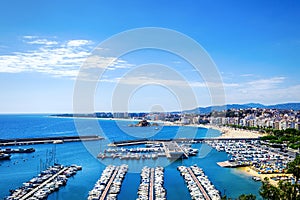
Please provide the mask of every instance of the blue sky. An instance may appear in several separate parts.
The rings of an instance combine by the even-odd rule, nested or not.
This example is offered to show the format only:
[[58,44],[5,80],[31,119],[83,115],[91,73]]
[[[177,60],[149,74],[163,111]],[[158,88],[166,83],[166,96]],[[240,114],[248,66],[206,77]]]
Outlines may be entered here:
[[[1,100],[0,113],[44,112],[72,112],[74,84],[79,68],[93,49],[102,41],[116,34],[130,29],[146,27],[159,27],[171,29],[182,33],[192,38],[206,50],[216,64],[221,75],[225,87],[226,103],[240,103],[257,102],[265,104],[271,104],[289,102],[300,102],[300,81],[299,77],[300,67],[300,2],[295,0],[281,1],[272,0],[268,1],[198,1],[125,1],[66,1],[6,0],[0,2],[0,76]],[[180,58],[165,52],[150,50],[145,50],[138,52],[133,52],[120,58],[118,62],[107,71],[95,94],[95,110],[110,111],[112,95],[120,77],[143,64],[156,62],[169,66],[182,75],[190,84],[197,98],[199,106],[209,106],[211,102],[208,90],[203,85],[203,79],[193,73],[193,67]],[[167,88],[148,85],[141,88],[132,95],[131,99],[127,100],[131,111],[148,111],[158,105],[165,110],[187,109],[180,107],[178,100]]]

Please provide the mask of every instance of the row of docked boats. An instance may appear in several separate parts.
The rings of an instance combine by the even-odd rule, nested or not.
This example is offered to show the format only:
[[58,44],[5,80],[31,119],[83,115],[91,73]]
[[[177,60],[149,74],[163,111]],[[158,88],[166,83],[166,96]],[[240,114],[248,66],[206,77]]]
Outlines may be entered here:
[[156,159],[159,157],[168,157],[169,154],[172,154],[177,155],[177,158],[183,154],[187,156],[183,156],[186,158],[190,156],[196,156],[198,152],[198,149],[195,149],[191,148],[191,144],[183,144],[179,146],[178,145],[178,150],[175,148],[171,150],[170,146],[168,146],[169,148],[164,147],[163,143],[154,143],[152,144],[145,144],[145,147],[127,148],[121,147],[123,148],[111,148],[105,149],[103,153],[100,152],[97,156],[97,157],[101,159],[109,158],[116,159],[114,158],[123,159],[138,159],[136,160],[143,159]]
[[22,148],[13,149],[9,148],[4,148],[6,149],[0,149],[0,153],[4,153],[8,154],[15,153],[30,153],[35,152],[35,149],[33,148],[24,148],[26,149]]
[[131,153],[127,152],[129,153],[113,153],[109,154],[105,153],[99,153],[97,157],[102,159],[109,158],[115,159],[117,158],[121,160],[127,160],[134,159],[132,160],[147,159],[157,159],[158,157],[162,157],[166,155],[163,153],[152,153],[148,154],[138,153]]
[[204,173],[202,169],[195,165],[190,167],[182,166],[178,166],[178,168],[177,168],[181,175],[184,179],[191,196],[191,199],[196,200],[217,200],[221,199],[220,194],[221,193],[217,190]]
[[206,143],[213,147],[218,151],[224,151],[228,154],[229,158],[229,162],[234,163],[238,166],[251,166],[255,170],[260,173],[284,173],[287,167],[287,163],[293,160],[293,157],[283,151],[279,149],[273,148],[261,143],[261,141],[251,140],[248,141],[244,140],[236,141],[230,140],[224,141],[226,140],[216,140],[214,141],[206,141]]
[[163,151],[163,150],[162,146],[156,146],[158,145],[152,146],[146,145],[146,147],[129,148],[123,148],[125,147],[119,148],[109,148],[105,150],[104,149],[104,153],[115,153],[120,152],[124,153],[128,152],[137,153],[142,153],[155,152],[159,152]]
[[0,149],[0,160],[10,160],[12,152],[13,153],[31,153],[35,151],[35,149],[34,148],[30,148],[26,149],[21,148],[15,149],[8,148],[4,149]]
[[101,199],[112,200],[116,200],[119,193],[121,189],[122,182],[128,170],[128,165],[122,164],[124,165],[118,166],[110,165],[105,168],[100,178],[96,183],[94,187],[89,193],[88,200],[97,200]]
[[40,200],[47,199],[48,195],[58,190],[62,186],[66,185],[68,178],[76,174],[78,170],[82,170],[81,166],[73,165],[69,166],[65,166],[58,164],[52,166],[41,172],[38,176],[33,178],[27,182],[23,183],[23,184],[20,188],[10,191],[11,195],[5,198],[7,200]]
[[152,199],[161,200],[165,200],[166,198],[166,190],[163,185],[164,183],[164,168],[162,167],[150,168],[146,166],[142,169],[141,176],[141,181],[138,189],[137,196],[138,194],[137,200],[154,200]]

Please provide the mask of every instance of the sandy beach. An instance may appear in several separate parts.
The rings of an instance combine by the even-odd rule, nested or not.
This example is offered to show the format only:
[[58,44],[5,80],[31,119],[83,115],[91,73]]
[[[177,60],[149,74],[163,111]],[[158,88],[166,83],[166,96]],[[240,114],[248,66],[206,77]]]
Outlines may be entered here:
[[263,182],[264,178],[268,177],[271,184],[275,186],[277,185],[279,181],[277,181],[270,178],[277,177],[290,177],[293,175],[289,174],[260,174],[254,170],[250,167],[240,167],[235,169],[237,170],[237,171],[241,173],[245,174],[252,177],[260,177]]
[[235,129],[230,127],[225,127],[223,126],[221,127],[213,125],[201,125],[201,127],[214,129],[218,130],[223,134],[218,138],[258,138],[264,136],[264,134],[260,133],[257,131],[252,131],[239,129]]

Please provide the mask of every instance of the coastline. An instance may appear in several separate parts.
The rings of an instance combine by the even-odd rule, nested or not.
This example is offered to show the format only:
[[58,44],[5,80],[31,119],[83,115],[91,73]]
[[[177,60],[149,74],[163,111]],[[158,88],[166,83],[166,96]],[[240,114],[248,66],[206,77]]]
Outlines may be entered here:
[[279,183],[279,180],[274,180],[271,178],[278,177],[290,177],[293,175],[291,174],[280,173],[276,174],[261,174],[257,172],[250,167],[249,166],[247,167],[240,167],[235,169],[236,172],[239,173],[245,174],[245,175],[253,177],[258,177],[263,181],[266,177],[269,178],[270,185],[271,184],[275,186]]
[[[260,133],[257,131],[253,131],[238,129],[236,129],[229,127],[222,126],[222,127],[214,125],[192,124],[186,124],[188,125],[183,124],[165,121],[157,120],[146,120],[149,122],[153,123],[157,123],[163,126],[184,126],[200,128],[212,129],[220,131],[221,135],[216,138],[251,138],[255,139],[264,136],[264,134]],[[47,117],[58,118],[68,118],[77,119],[98,120],[107,120],[124,121],[133,122],[138,121],[140,120],[127,118],[128,119],[122,118],[105,118],[85,117],[67,117],[53,116],[49,116]]]

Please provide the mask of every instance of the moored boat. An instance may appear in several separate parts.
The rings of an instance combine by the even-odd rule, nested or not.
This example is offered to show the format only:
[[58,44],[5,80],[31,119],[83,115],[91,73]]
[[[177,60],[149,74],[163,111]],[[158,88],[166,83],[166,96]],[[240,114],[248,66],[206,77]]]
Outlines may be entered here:
[[0,160],[9,160],[11,156],[10,154],[2,153],[0,153]]

